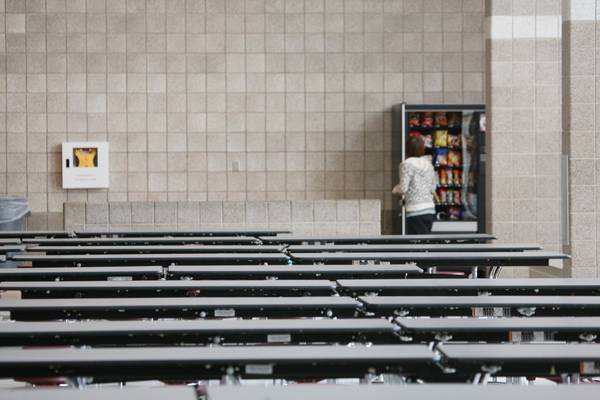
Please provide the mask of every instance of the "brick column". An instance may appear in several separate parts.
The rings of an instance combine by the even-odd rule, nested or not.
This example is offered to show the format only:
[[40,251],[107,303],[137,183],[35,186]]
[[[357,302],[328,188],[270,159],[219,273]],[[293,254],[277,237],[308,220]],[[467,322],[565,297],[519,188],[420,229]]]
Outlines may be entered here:
[[[561,13],[559,1],[526,1],[492,0],[487,2],[486,56],[487,60],[486,100],[488,112],[488,199],[491,205],[488,217],[488,230],[504,242],[538,242],[548,249],[561,249],[560,220],[560,165],[562,148],[561,125]],[[511,271],[507,269],[504,274],[510,276],[529,276],[528,272],[522,269]]]
[[569,239],[572,255],[570,274],[574,277],[597,277],[598,243],[597,168],[598,153],[597,146],[599,125],[597,121],[598,94],[596,89],[599,64],[596,39],[598,22],[597,13],[600,6],[600,0],[564,0],[563,14],[564,54],[563,70],[564,106],[563,111],[565,148],[569,158]]

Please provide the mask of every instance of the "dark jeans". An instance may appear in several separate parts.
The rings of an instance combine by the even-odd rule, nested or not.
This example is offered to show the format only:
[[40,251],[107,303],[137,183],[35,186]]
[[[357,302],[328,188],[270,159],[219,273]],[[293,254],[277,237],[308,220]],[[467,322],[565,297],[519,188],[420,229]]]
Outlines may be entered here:
[[435,218],[435,214],[423,214],[425,215],[420,215],[406,218],[406,234],[430,234],[433,222]]

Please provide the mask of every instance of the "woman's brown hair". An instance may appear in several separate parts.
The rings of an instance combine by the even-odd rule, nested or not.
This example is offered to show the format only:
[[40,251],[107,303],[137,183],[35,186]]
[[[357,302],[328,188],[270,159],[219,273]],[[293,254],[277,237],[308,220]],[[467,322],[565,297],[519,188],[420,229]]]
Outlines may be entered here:
[[423,156],[425,152],[424,143],[422,139],[418,137],[411,136],[408,141],[406,148],[406,158],[413,157],[419,157]]

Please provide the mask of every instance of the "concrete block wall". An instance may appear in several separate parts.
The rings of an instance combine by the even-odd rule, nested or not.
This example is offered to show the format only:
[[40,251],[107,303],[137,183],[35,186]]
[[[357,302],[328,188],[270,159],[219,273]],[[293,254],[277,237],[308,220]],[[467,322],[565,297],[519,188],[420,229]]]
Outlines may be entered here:
[[[560,0],[534,1],[491,0],[486,2],[486,23],[488,27],[486,42],[486,98],[488,121],[488,198],[490,202],[488,219],[489,223],[488,230],[504,242],[528,242],[539,243],[549,250],[562,250],[561,225],[561,192],[562,120],[562,36],[561,32],[562,10]],[[529,276],[529,270],[507,268],[502,271],[504,276],[522,277]]]
[[130,229],[135,230],[237,228],[286,229],[298,234],[321,234],[376,235],[381,233],[381,202],[377,200],[284,200],[278,201],[235,202],[222,201],[204,202],[121,202],[99,203],[74,203],[68,202],[64,204],[64,227],[68,230],[87,230]]
[[598,91],[600,79],[600,44],[598,40],[600,29],[600,1],[594,0],[588,1],[564,0],[563,15],[563,52],[566,56],[563,65],[564,69],[563,73],[565,106],[563,111],[564,123],[565,154],[569,155],[569,240],[568,244],[572,257],[569,273],[574,277],[583,278],[598,278],[600,274],[598,263],[600,259],[600,210],[598,201],[600,190],[599,180],[600,142],[600,122],[599,115],[600,96]]
[[[28,223],[32,229],[58,228],[62,223],[63,202],[100,203],[104,202],[255,201],[380,198],[385,209],[392,209],[392,183],[390,107],[398,103],[481,103],[483,99],[483,0],[0,0],[0,193],[28,196],[34,212]],[[62,190],[60,148],[62,141],[109,141],[111,146],[111,181],[109,190]]]
[[[598,83],[600,78],[599,38],[600,0],[551,0],[524,2],[499,0],[487,2],[489,33],[487,44],[488,76],[486,87],[491,143],[491,232],[506,241],[536,241],[550,249],[564,251],[573,257],[562,269],[533,269],[530,276],[565,276],[597,278],[600,274],[600,223],[598,167],[599,163],[598,146],[600,136]],[[521,129],[526,116],[533,116],[526,129]],[[559,168],[567,160],[567,173]],[[512,271],[513,276],[524,273]]]

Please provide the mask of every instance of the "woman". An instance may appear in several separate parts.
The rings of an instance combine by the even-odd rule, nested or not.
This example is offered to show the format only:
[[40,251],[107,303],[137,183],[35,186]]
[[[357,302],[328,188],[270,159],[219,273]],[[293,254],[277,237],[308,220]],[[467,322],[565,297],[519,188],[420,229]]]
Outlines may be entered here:
[[394,187],[392,193],[399,195],[404,198],[406,218],[406,234],[429,234],[435,217],[435,210],[434,195],[436,186],[434,169],[430,157],[424,155],[424,144],[422,139],[417,137],[410,137],[406,147],[406,158],[399,166],[399,171],[400,183]]

